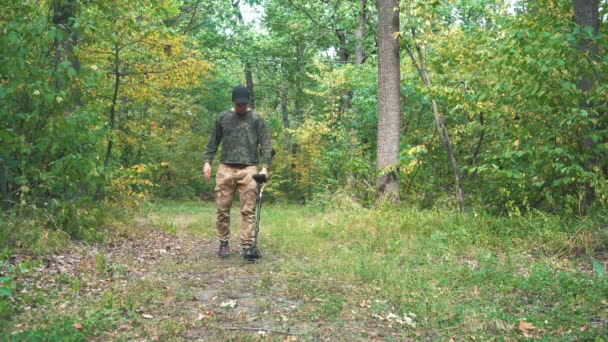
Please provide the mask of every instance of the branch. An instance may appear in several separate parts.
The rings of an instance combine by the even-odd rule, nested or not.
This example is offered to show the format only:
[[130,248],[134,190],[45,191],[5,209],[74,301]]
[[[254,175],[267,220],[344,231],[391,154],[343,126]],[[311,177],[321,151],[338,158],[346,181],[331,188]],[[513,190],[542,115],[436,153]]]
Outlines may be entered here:
[[183,34],[185,35],[189,30],[192,24],[197,13],[198,7],[201,0],[197,0],[196,4],[195,4],[193,13],[188,24],[184,30]]
[[[245,327],[227,327],[223,326],[222,329],[234,331],[243,331],[241,330],[248,331],[253,331],[257,332],[262,331],[268,333],[281,334],[283,335],[294,336],[303,335],[301,334],[296,334],[288,332],[284,332],[280,331],[272,330],[265,328]],[[312,332],[313,329],[308,330]]]

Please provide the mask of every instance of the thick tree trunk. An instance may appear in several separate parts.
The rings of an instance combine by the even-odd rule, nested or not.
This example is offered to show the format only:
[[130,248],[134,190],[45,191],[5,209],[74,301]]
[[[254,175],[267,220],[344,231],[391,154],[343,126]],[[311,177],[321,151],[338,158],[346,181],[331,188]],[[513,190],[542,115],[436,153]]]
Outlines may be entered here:
[[399,187],[398,170],[400,131],[400,75],[399,40],[394,36],[399,30],[399,0],[378,0],[378,118],[377,151],[377,169],[379,175],[376,181],[376,197],[380,199],[384,198],[399,202]]
[[[593,111],[593,107],[602,105],[595,103],[589,103],[585,94],[593,89],[602,82],[598,66],[601,61],[600,51],[599,48],[592,39],[581,39],[579,43],[579,48],[581,52],[581,62],[578,64],[582,66],[583,72],[579,81],[579,88],[584,95],[581,99],[580,104],[581,108]],[[573,0],[574,20],[583,30],[590,28],[594,37],[597,37],[599,30],[599,5],[598,0]],[[604,170],[604,175],[608,175],[608,167],[606,166],[605,155],[592,152],[596,150],[597,145],[602,143],[591,138],[595,131],[606,128],[600,124],[599,126],[590,128],[587,135],[583,139],[581,143],[581,153],[587,156],[585,166],[588,170],[592,170],[597,167]],[[585,184],[585,197],[581,207],[584,209],[593,203],[596,197],[595,189],[591,185]],[[597,117],[607,116],[608,113],[597,113]]]

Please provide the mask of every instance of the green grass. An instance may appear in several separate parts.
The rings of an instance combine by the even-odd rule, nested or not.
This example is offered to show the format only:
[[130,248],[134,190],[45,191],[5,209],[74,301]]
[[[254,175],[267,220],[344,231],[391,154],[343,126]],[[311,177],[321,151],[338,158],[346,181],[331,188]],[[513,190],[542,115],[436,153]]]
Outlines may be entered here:
[[[302,303],[283,324],[281,315],[275,318],[284,325],[318,322],[336,327],[371,326],[391,323],[401,338],[440,340],[459,339],[491,340],[495,339],[600,340],[608,335],[608,278],[605,271],[608,249],[607,215],[576,219],[533,213],[523,217],[495,217],[477,213],[463,215],[442,211],[423,211],[405,207],[382,206],[375,209],[366,209],[344,200],[329,207],[303,206],[265,203],[261,220],[260,243],[264,262],[257,265],[258,277],[252,283],[258,296],[270,300],[278,294]],[[162,288],[149,279],[132,282],[129,288],[107,288],[100,296],[80,303],[82,309],[63,311],[51,308],[57,302],[78,301],[78,293],[93,277],[126,277],[125,265],[111,264],[103,253],[95,257],[94,274],[80,277],[57,276],[58,291],[38,304],[42,311],[33,316],[25,316],[22,308],[1,317],[15,324],[28,317],[32,320],[28,331],[11,336],[11,340],[34,339],[38,336],[64,336],[68,339],[111,337],[107,333],[125,325],[134,326],[124,338],[145,338],[151,323],[141,319],[137,311],[141,307],[160,312],[168,308],[163,298],[173,298],[174,302],[187,303],[197,293],[191,289],[202,285],[195,279],[180,281],[178,275],[184,272],[204,274],[205,268],[216,260],[194,261],[168,266],[161,273],[168,285]],[[190,202],[163,202],[149,205],[141,214],[149,219],[148,224],[173,234],[178,231],[211,240],[215,239],[215,209],[212,203]],[[165,319],[153,336],[176,337],[184,328],[183,322]],[[233,235],[239,234],[238,205],[233,206]],[[0,315],[8,304],[6,296],[0,299]],[[41,324],[32,323],[39,317],[48,317]],[[236,339],[250,338],[250,335],[236,335]],[[383,339],[396,338],[388,334]],[[45,295],[30,293],[32,297]]]

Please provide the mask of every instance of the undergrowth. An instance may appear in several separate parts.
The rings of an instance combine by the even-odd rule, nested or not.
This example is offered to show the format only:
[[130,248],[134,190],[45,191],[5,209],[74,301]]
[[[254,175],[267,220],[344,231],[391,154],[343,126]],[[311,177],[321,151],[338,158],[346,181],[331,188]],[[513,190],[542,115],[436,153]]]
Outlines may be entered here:
[[[340,326],[386,322],[401,327],[403,336],[416,339],[447,340],[454,338],[493,339],[602,340],[608,333],[608,278],[606,274],[608,255],[608,215],[602,214],[581,218],[565,218],[536,211],[525,216],[499,217],[474,212],[464,215],[438,210],[419,210],[402,206],[381,205],[370,210],[350,201],[344,200],[318,205],[265,204],[261,217],[260,246],[263,261],[271,271],[256,282],[263,294],[271,296],[275,287],[286,289],[281,295],[288,295],[304,303],[295,314],[300,322],[329,322]],[[41,336],[68,336],[77,339],[103,336],[120,325],[134,323],[115,306],[106,303],[119,303],[130,312],[149,300],[140,296],[160,295],[150,283],[146,291],[136,288],[124,293],[105,293],[100,301],[87,304],[78,312],[62,315],[50,309],[48,319],[37,328],[13,334],[12,339],[35,339]],[[162,229],[173,235],[179,232],[210,240],[215,240],[215,209],[212,203],[188,202],[163,202],[148,205],[139,214],[147,223],[140,223],[119,212],[109,216],[101,229],[105,242],[144,233],[150,229]],[[0,321],[17,326],[26,302],[44,309],[46,293],[20,293],[19,277],[34,265],[11,261],[12,250],[6,248],[0,256]],[[44,230],[34,239],[20,238],[37,251],[51,251],[66,242]],[[95,261],[98,271],[120,277],[126,276],[121,265],[108,265],[101,254]],[[83,280],[65,275],[54,280],[77,292]],[[240,234],[237,205],[233,210],[233,236]],[[167,329],[177,329],[179,323],[166,321]]]

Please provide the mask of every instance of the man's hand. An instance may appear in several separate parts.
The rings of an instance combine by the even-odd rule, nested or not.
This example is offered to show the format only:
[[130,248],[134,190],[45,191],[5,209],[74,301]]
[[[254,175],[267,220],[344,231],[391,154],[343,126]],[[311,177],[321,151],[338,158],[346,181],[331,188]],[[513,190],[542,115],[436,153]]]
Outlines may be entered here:
[[203,174],[206,181],[209,181],[211,178],[211,166],[209,162],[204,162],[203,169]]
[[267,168],[262,168],[262,171],[261,169],[260,174],[264,174],[264,175],[268,176],[268,172]]

